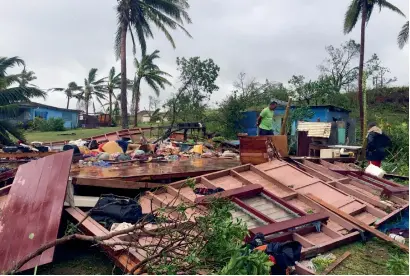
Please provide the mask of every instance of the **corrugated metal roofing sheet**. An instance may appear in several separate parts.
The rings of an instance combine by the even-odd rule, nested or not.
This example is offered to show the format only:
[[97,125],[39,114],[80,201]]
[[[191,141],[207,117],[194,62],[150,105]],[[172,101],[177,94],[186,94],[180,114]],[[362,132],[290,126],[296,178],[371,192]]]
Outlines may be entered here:
[[325,122],[298,122],[298,128],[297,126],[298,131],[307,131],[308,133],[308,137],[314,137],[329,138],[331,129],[331,123]]

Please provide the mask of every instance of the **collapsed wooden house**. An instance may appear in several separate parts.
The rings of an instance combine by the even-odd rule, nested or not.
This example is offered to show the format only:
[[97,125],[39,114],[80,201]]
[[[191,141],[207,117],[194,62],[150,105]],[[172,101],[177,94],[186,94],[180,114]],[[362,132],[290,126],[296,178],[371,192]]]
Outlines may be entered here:
[[[251,237],[257,233],[263,233],[270,242],[298,241],[302,246],[302,258],[308,258],[362,238],[365,231],[361,224],[376,226],[388,219],[408,206],[408,189],[393,182],[373,178],[350,170],[344,171],[332,164],[322,162],[318,164],[307,161],[291,163],[278,160],[256,165],[244,165],[194,177],[191,181],[197,186],[211,189],[224,188],[223,192],[205,196],[195,194],[191,186],[184,180],[160,187],[156,191],[147,192],[138,199],[144,213],[152,213],[159,209],[168,208],[170,216],[176,218],[180,216],[170,208],[183,203],[198,205],[195,210],[186,209],[188,220],[194,220],[196,216],[204,216],[207,211],[207,205],[212,197],[221,197],[229,199],[235,207],[232,213],[232,218],[241,220],[247,227]],[[13,217],[19,216],[19,221],[12,229],[3,227],[0,233],[2,239],[11,241],[8,248],[2,247],[1,255],[0,271],[7,271],[17,261],[37,248],[43,243],[56,238],[71,161],[72,152],[62,152],[21,166],[13,183],[0,191],[0,209],[3,214],[1,218],[1,225],[9,225]],[[120,268],[129,273],[140,262],[147,258],[148,252],[123,245],[101,246]],[[75,204],[75,196],[72,200],[65,198],[72,205],[65,209],[70,218],[77,223],[84,233],[96,237],[106,235],[111,232],[89,216]],[[52,261],[53,248],[24,266],[23,270]],[[44,231],[48,226],[44,221],[42,213],[53,214],[48,224],[52,223],[53,231]],[[155,241],[153,237],[138,236],[138,243],[147,245]],[[37,173],[29,181],[24,171],[38,165]],[[296,269],[298,274],[313,274],[305,267],[297,262]],[[126,234],[109,239],[114,242],[130,241],[130,236]],[[21,245],[32,233],[35,237],[30,247]],[[335,208],[331,210],[314,200],[310,194]],[[99,186],[105,181],[119,181],[111,179],[91,181],[93,186]],[[44,193],[53,194],[52,204],[46,203]],[[141,188],[129,186],[131,182],[123,181],[117,185],[129,188]],[[19,206],[19,195],[31,200]],[[90,182],[73,181],[73,185],[91,185]],[[32,196],[28,196],[31,188],[37,190]],[[61,165],[57,172],[48,169]],[[353,218],[349,220],[340,214],[347,214]],[[43,232],[47,233],[42,239],[37,239]],[[71,193],[73,188],[70,183],[67,190]],[[50,185],[58,180],[59,185]],[[66,158],[68,162],[63,162],[61,158]],[[22,249],[16,251],[12,247]]]

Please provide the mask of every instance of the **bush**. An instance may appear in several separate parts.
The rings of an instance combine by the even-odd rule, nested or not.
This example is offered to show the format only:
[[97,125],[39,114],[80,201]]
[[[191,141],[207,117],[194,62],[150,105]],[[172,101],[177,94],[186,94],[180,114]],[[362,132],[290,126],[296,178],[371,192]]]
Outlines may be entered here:
[[50,131],[64,131],[65,129],[64,124],[64,120],[61,118],[50,118],[49,120],[45,120],[41,118],[37,117],[33,120],[32,126],[32,130],[43,131],[43,132]]

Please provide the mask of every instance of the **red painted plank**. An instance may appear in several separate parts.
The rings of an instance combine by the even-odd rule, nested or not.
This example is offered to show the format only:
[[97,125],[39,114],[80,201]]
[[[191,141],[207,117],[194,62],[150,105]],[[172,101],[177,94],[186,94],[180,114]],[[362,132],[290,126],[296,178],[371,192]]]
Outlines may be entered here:
[[209,203],[212,199],[216,197],[221,198],[230,198],[234,196],[238,198],[247,198],[261,193],[263,189],[264,188],[260,185],[256,184],[252,184],[229,190],[227,190],[214,194],[206,196],[196,198],[194,203]]
[[262,226],[252,229],[249,230],[250,234],[250,238],[251,238],[258,233],[262,233],[266,236],[271,234],[276,233],[283,231],[288,231],[295,227],[301,226],[310,223],[318,221],[325,222],[329,219],[329,215],[322,213],[315,213],[317,214],[313,214],[300,217],[289,220]]
[[[20,166],[18,170],[9,194],[7,203],[0,218],[0,241],[7,241],[7,245],[0,247],[0,271],[5,271],[11,269],[16,262],[39,248],[40,246],[57,238],[58,231],[72,157],[72,150],[49,156]],[[20,271],[51,262],[54,254],[54,248],[51,248],[29,262],[20,269]]]

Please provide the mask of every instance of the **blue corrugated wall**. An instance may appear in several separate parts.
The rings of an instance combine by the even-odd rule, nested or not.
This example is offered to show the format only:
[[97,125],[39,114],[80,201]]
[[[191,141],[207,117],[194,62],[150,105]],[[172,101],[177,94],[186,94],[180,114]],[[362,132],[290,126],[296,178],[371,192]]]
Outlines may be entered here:
[[[306,119],[306,121],[315,122],[320,118],[320,122],[332,122],[334,117],[339,119],[346,120],[349,118],[349,113],[345,111],[330,111],[328,107],[314,107],[310,109],[314,112],[314,116],[310,119]],[[260,111],[248,111],[243,113],[243,117],[239,122],[240,127],[250,136],[257,136],[256,120],[260,113]],[[285,112],[285,106],[279,106],[275,111],[275,116],[283,116]],[[291,131],[293,135],[295,132],[296,124],[295,121],[292,125],[292,129]],[[290,108],[294,110],[294,107]]]

